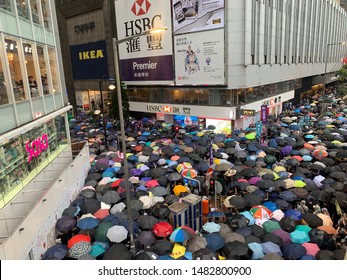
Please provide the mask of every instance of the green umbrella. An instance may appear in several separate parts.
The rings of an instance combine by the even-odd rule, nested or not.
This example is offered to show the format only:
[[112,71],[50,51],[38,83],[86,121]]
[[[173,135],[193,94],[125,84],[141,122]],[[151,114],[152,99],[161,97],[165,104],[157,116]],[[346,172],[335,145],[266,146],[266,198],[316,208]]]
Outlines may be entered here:
[[248,135],[247,133],[245,137],[250,140],[252,140],[256,138],[256,133],[248,133]]
[[99,225],[95,230],[94,235],[95,240],[102,242],[105,242],[109,240],[107,237],[107,235],[108,229],[112,227],[113,226],[112,222],[104,222],[100,224]]
[[262,226],[267,233],[270,233],[278,229],[281,229],[279,222],[271,221],[272,220],[269,220],[265,221],[262,225]]
[[266,155],[264,158],[264,162],[268,163],[269,164],[275,163],[277,160],[275,156],[270,155]]

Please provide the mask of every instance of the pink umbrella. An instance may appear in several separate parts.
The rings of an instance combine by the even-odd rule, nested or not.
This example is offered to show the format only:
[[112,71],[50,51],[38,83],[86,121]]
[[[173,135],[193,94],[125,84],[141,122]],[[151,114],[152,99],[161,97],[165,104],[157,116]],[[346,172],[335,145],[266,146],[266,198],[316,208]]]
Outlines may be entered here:
[[258,182],[262,180],[264,180],[260,177],[253,177],[249,179],[248,182],[252,185],[256,185],[257,183]]
[[316,255],[320,249],[317,244],[313,243],[306,242],[301,245],[306,248],[307,254],[308,255],[316,256]]
[[153,187],[159,186],[159,182],[157,180],[153,179],[154,180],[150,180],[146,182],[145,186],[148,188],[155,188]]

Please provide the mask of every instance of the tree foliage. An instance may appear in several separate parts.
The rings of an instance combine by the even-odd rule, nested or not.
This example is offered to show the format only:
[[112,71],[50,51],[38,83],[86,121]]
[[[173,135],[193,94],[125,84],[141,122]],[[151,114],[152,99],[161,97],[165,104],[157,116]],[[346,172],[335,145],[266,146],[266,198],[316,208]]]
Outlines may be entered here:
[[339,78],[339,81],[342,82],[342,83],[347,81],[347,65],[343,65],[337,72],[338,73],[336,73]]
[[[114,90],[110,92],[109,101],[109,114],[114,120],[118,120],[120,119],[118,105],[118,99],[117,92],[118,91]],[[129,119],[130,114],[129,105],[129,99],[127,93],[126,87],[124,86],[123,85],[121,89],[122,97],[123,117],[125,121]]]

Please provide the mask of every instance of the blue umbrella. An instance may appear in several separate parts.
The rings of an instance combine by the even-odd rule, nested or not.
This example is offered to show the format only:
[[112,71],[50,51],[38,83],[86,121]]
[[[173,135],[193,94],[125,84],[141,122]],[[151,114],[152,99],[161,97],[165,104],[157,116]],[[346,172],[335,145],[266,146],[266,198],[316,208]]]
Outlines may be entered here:
[[76,219],[70,216],[63,216],[57,220],[55,227],[59,233],[65,233],[69,231],[75,227],[76,223]]
[[244,212],[240,212],[240,214],[247,218],[249,221],[248,225],[253,225],[255,224],[255,220],[252,214],[248,211],[242,211]]
[[286,217],[288,217],[292,218],[292,219],[297,221],[301,219],[302,217],[302,213],[298,210],[294,209],[290,209],[284,212],[284,213]]
[[276,244],[270,241],[266,241],[268,242],[261,243],[262,248],[264,253],[267,254],[274,253],[279,255],[282,256],[282,252],[280,247]]
[[313,158],[309,155],[304,155],[302,156],[303,160],[303,161],[307,162],[312,161]]
[[300,258],[298,259],[301,260],[316,260],[316,258],[314,256],[310,255],[305,255]]
[[104,254],[105,250],[106,252],[105,248],[104,248],[98,244],[93,244],[91,247],[91,252],[89,254],[95,257],[97,257],[103,254]]
[[296,229],[296,230],[290,233],[290,237],[293,243],[302,244],[306,242],[310,241],[310,239],[308,233]]
[[207,218],[224,218],[225,216],[226,215],[222,212],[218,211],[212,211],[208,213]]
[[53,245],[52,247],[48,248],[46,252],[43,254],[42,259],[43,260],[62,260],[66,255],[68,251],[68,247],[66,245],[60,244],[56,244],[58,245]]
[[298,244],[292,243],[290,243],[286,245],[282,248],[283,256],[287,259],[298,259],[306,255],[306,248]]
[[207,248],[208,248],[213,251],[216,251],[222,248],[225,244],[225,240],[219,233],[215,232],[216,233],[210,233],[204,236],[206,240],[207,244]]
[[221,227],[220,225],[214,222],[208,222],[203,225],[203,230],[210,233],[219,232],[219,231]]
[[297,198],[297,197],[293,192],[289,191],[284,191],[280,193],[280,198],[286,201],[292,202],[298,199]]
[[249,242],[248,246],[252,251],[253,252],[252,256],[252,260],[261,259],[264,257],[263,249],[261,245],[261,244],[254,242],[250,243]]
[[269,209],[272,213],[273,212],[278,209],[277,205],[273,202],[271,201],[267,201],[262,204],[262,205]]
[[176,242],[183,242],[188,240],[194,237],[194,236],[191,231],[183,227],[177,227],[171,234],[169,238],[171,241]]
[[97,218],[93,217],[86,217],[78,220],[77,225],[80,229],[91,229],[97,227],[99,224],[99,220]]

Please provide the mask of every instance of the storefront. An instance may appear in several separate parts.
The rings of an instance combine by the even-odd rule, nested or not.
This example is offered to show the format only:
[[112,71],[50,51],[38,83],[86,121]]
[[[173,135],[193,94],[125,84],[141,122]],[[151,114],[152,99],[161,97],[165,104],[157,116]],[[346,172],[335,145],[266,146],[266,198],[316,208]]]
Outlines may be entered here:
[[68,143],[66,120],[65,113],[55,117],[15,137],[10,139],[0,146],[0,190],[1,196],[0,205],[0,209],[2,208],[38,174],[58,155],[67,147]]

